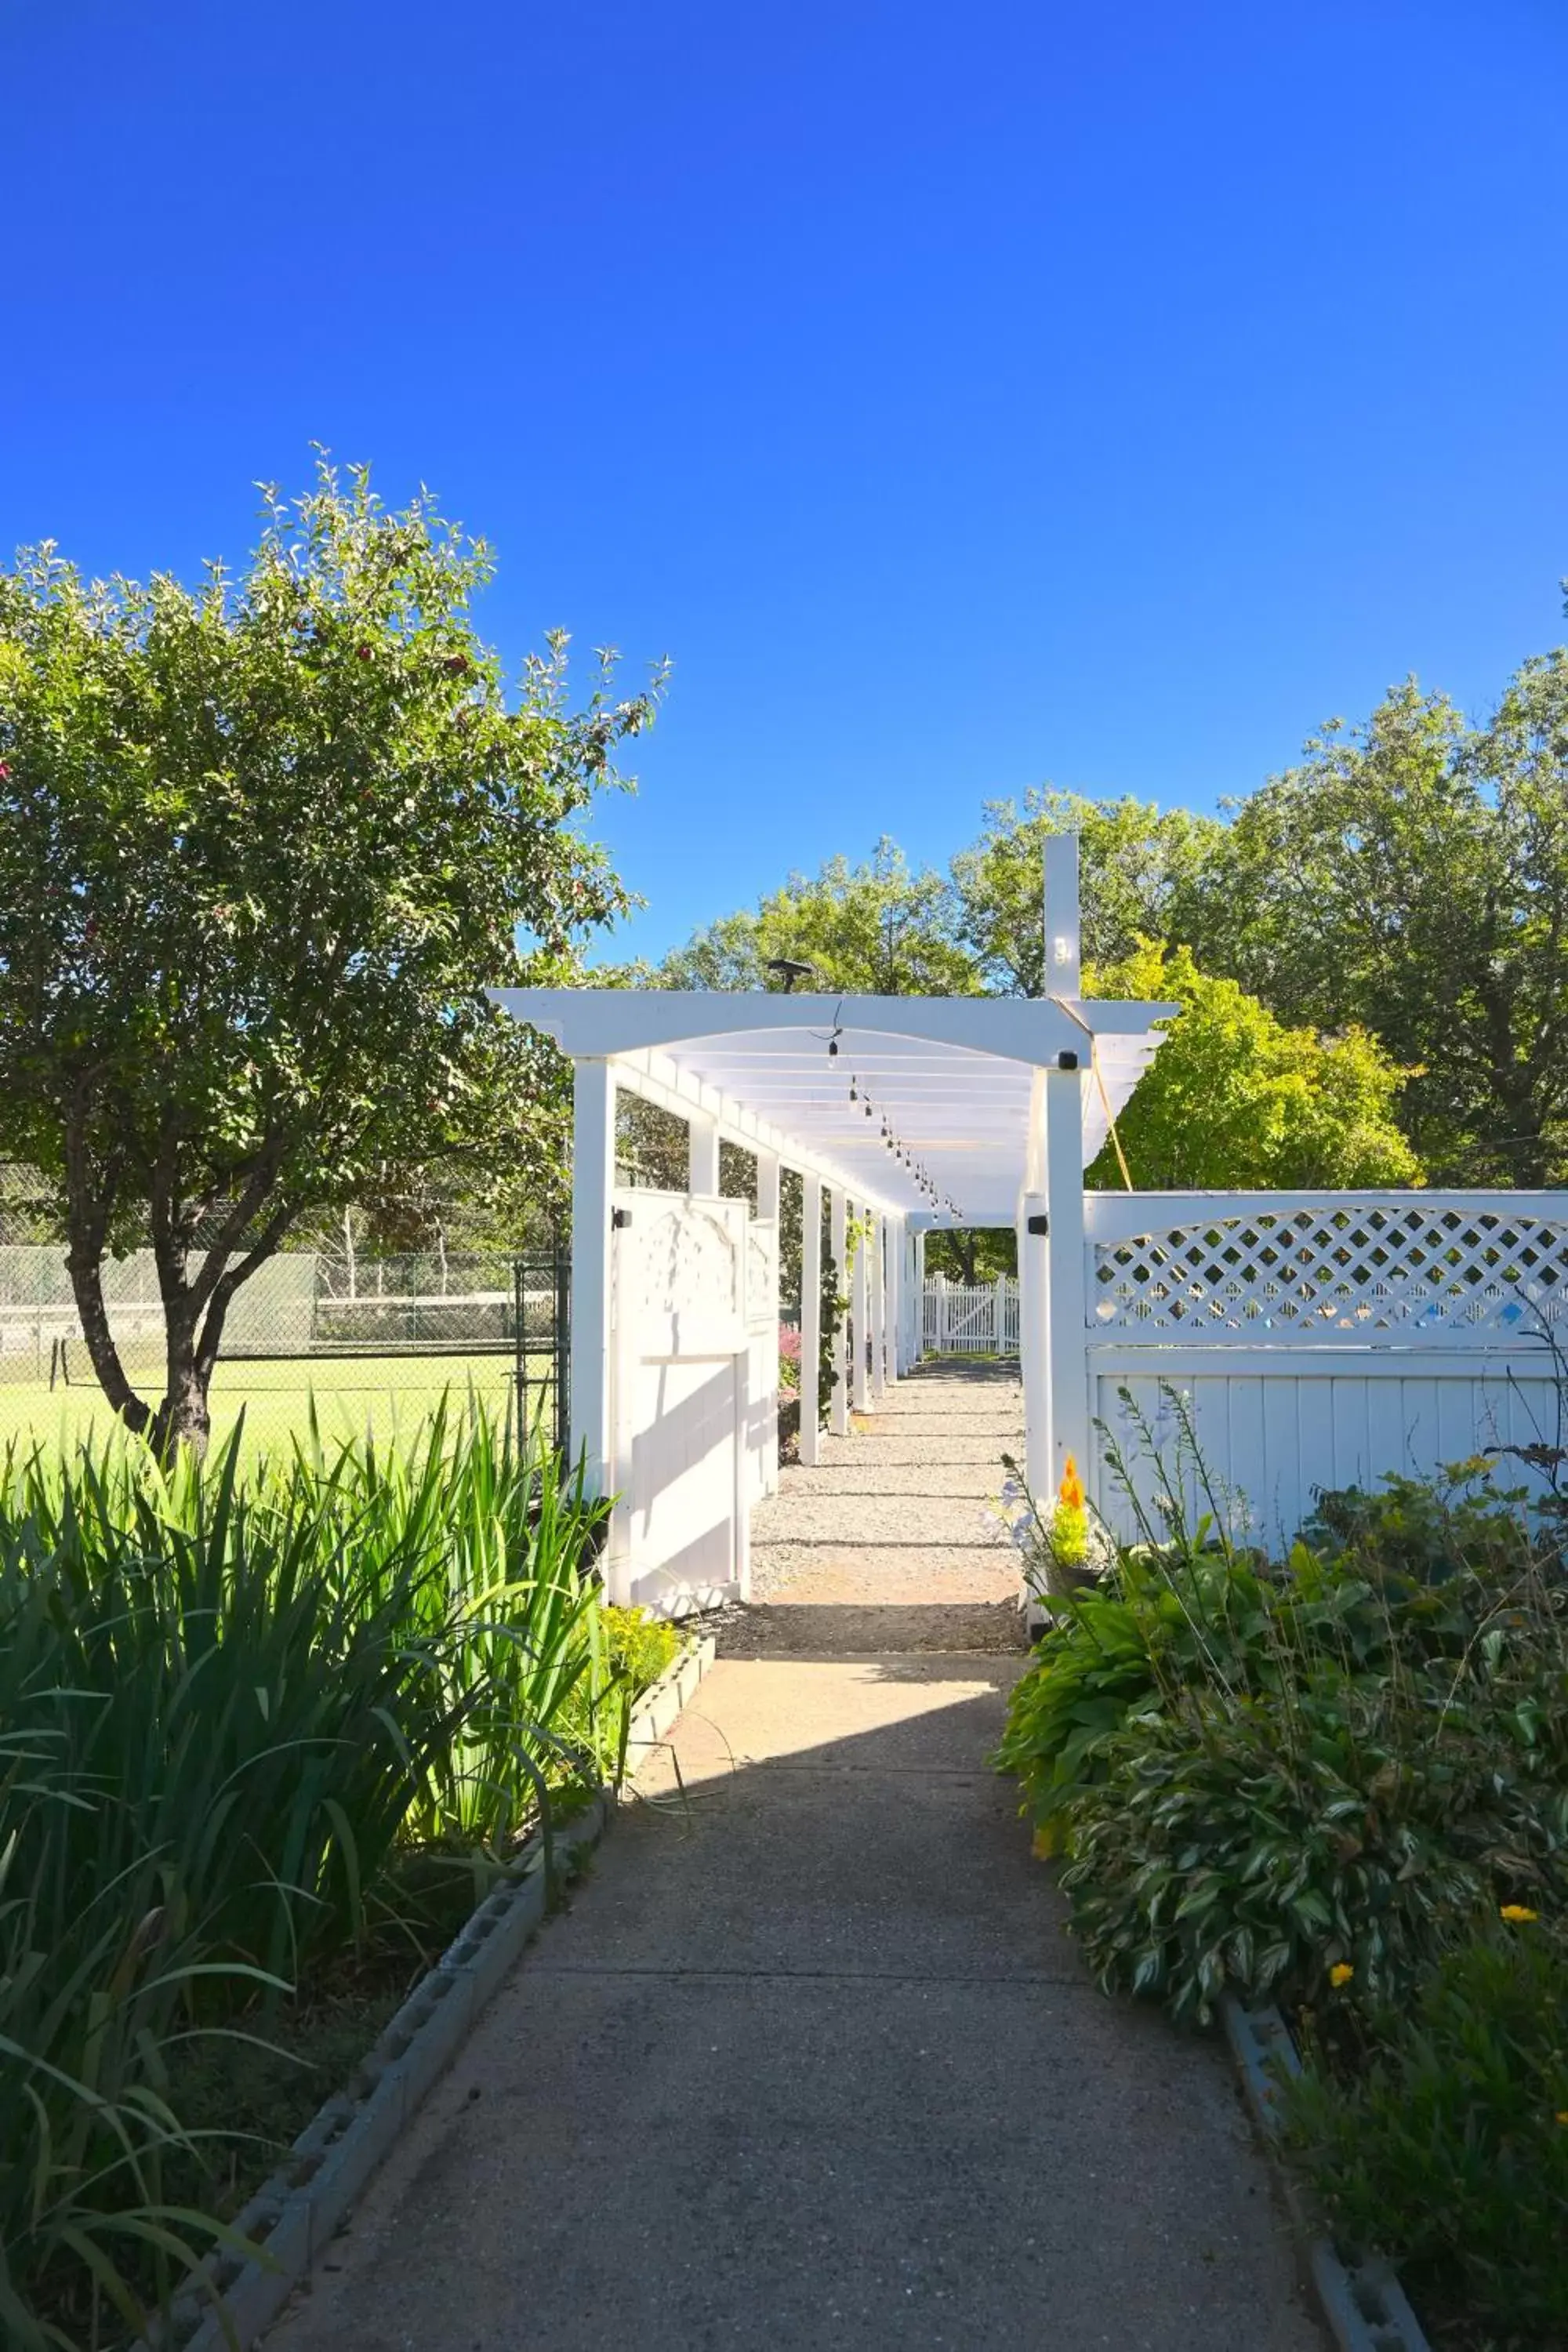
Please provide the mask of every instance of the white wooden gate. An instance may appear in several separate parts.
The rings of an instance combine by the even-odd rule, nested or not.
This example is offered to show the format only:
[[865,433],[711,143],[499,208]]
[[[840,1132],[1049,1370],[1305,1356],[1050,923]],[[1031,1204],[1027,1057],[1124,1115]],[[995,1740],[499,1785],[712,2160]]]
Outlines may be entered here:
[[607,1551],[611,1597],[676,1616],[746,1596],[749,1583],[749,1509],[776,1472],[777,1225],[750,1218],[745,1202],[624,1189],[614,1195],[611,1315],[614,1507]]
[[952,1285],[940,1275],[927,1278],[923,1291],[921,1340],[924,1351],[937,1353],[1016,1355],[1019,1350],[1018,1285],[1015,1277],[1002,1276],[984,1285]]
[[[1176,1468],[1177,1432],[1168,1390],[1186,1399],[1206,1465],[1222,1488],[1243,1498],[1258,1535],[1278,1546],[1311,1513],[1315,1487],[1373,1486],[1385,1472],[1421,1474],[1501,1445],[1558,1441],[1557,1400],[1545,1328],[1562,1331],[1568,1314],[1568,1197],[1561,1193],[1431,1193],[1090,1194],[1085,1198],[1088,1370],[1092,1490],[1110,1522],[1130,1533],[1132,1509],[1109,1470],[1108,1439],[1118,1445],[1147,1505]],[[1139,1423],[1153,1430],[1163,1454],[1163,1470],[1149,1458]],[[1530,1473],[1515,1460],[1504,1465],[1504,1484],[1529,1484]],[[1188,1465],[1187,1505],[1203,1507]]]

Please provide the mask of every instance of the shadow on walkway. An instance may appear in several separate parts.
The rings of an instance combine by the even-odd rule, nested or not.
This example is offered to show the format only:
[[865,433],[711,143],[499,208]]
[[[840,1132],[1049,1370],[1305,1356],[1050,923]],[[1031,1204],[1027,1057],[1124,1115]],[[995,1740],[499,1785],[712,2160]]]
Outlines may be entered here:
[[986,1769],[1018,1662],[993,1657],[888,1655],[720,1661],[571,1904],[505,1987],[316,2283],[272,2339],[276,2352],[707,2352],[707,2347],[931,2347],[932,2352],[1313,2352],[1321,2341],[1295,2297],[1288,2245],[1219,2048],[1097,1993],[1062,1930],[1062,1905],[1016,1818],[1016,1795]]

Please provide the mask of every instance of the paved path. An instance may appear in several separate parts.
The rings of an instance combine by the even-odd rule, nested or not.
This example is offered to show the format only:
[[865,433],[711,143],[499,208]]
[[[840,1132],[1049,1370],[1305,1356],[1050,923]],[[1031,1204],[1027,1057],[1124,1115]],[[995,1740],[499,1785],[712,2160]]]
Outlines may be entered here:
[[[939,1402],[948,1384],[901,1388],[898,1419],[844,1444],[771,1505],[762,1561],[773,1598],[731,1638],[567,1911],[542,1933],[335,2250],[332,2264],[271,2338],[275,2352],[708,2352],[708,2347],[931,2347],[931,2352],[1321,2352],[1295,2290],[1266,2170],[1251,2147],[1225,2062],[1215,2045],[1171,2032],[1155,2013],[1107,2001],[1088,1984],[1047,1873],[1030,1857],[1012,1792],[984,1768],[1020,1659],[994,1585],[1005,1564],[975,1532],[985,1435],[955,1407],[917,1443],[915,1406]],[[917,1566],[868,1544],[863,1589],[821,1598],[822,1577],[854,1586],[857,1545],[806,1532],[802,1501],[829,1491],[890,1501],[888,1483],[901,1446],[913,1498],[954,1586],[937,1602],[898,1595],[923,1591]],[[923,1647],[937,1608],[965,1645],[940,1654]],[[792,1580],[782,1575],[774,1533],[813,1560]],[[1006,1387],[989,1392],[996,1420],[1016,1406]]]

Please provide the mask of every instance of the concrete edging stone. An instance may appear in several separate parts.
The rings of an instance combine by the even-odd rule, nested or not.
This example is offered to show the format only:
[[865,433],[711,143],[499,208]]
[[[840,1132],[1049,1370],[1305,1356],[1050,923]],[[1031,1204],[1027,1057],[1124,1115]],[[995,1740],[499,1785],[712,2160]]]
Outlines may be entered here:
[[1221,2019],[1253,2119],[1279,2166],[1282,2188],[1294,2234],[1321,2308],[1339,2352],[1430,2352],[1430,2345],[1390,2264],[1379,2257],[1350,2264],[1342,2258],[1310,2210],[1305,2192],[1281,2158],[1275,2067],[1294,2076],[1302,2065],[1284,2017],[1273,2005],[1250,2011],[1228,1992],[1221,1998]]
[[[248,2352],[307,2275],[459,2048],[546,1916],[549,1893],[544,1840],[536,1834],[388,2023],[344,2090],[329,2098],[293,2144],[287,2158],[228,2225],[232,2243],[215,2250],[171,2306],[171,2325],[134,2352]],[[715,1659],[716,1639],[697,1633],[634,1706],[628,1727],[626,1770],[630,1773],[666,1738]],[[615,1815],[615,1792],[602,1790],[552,1836],[554,1866],[592,1851]]]

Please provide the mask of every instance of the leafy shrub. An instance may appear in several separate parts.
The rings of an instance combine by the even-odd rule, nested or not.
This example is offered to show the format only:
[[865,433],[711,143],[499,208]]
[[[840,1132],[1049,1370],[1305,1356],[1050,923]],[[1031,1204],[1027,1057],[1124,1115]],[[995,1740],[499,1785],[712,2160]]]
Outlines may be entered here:
[[1475,1905],[1519,1898],[1555,1907],[1568,1893],[1568,1591],[1555,1554],[1475,1462],[1431,1487],[1394,1478],[1379,1496],[1324,1495],[1310,1534],[1278,1568],[1232,1545],[1217,1509],[1190,1526],[1174,1502],[1140,1546],[1123,1548],[1099,1587],[1058,1597],[1030,1671],[1016,1686],[997,1764],[1019,1776],[1042,1849],[1066,1853],[1076,1928],[1105,1984],[1161,1994],[1179,2014],[1205,2016],[1226,1982],[1248,1998],[1308,1996],[1331,1965],[1354,1965],[1367,1990],[1409,1988]]
[[1442,1935],[1480,1901],[1486,1879],[1479,1865],[1453,1852],[1447,1835],[1452,1785],[1446,1774],[1412,1769],[1391,1751],[1375,1700],[1333,1691],[1296,1694],[1289,1733],[1282,1738],[1279,1701],[1191,1694],[1163,1713],[1134,1717],[1107,1747],[1104,1780],[1074,1797],[1066,1812],[1070,1863],[1062,1874],[1087,1958],[1105,1989],[1160,1995],[1177,2018],[1205,2019],[1227,1983],[1248,2000],[1296,1999],[1321,1990],[1331,1967],[1349,1964],[1368,1990],[1402,1994],[1420,1975]]
[[1357,2248],[1376,2248],[1398,2262],[1430,2325],[1457,2313],[1494,2342],[1535,2347],[1568,2341],[1568,1948],[1542,1923],[1491,1927],[1456,1946],[1422,1986],[1412,2006],[1381,2010],[1373,2022],[1375,2054],[1361,2074],[1345,2080],[1310,2051],[1304,2074],[1280,2094],[1284,2126],[1339,2236]]
[[634,1697],[651,1685],[673,1661],[680,1648],[681,1637],[679,1626],[641,1608],[605,1606],[601,1611],[611,1668],[626,1678]]

